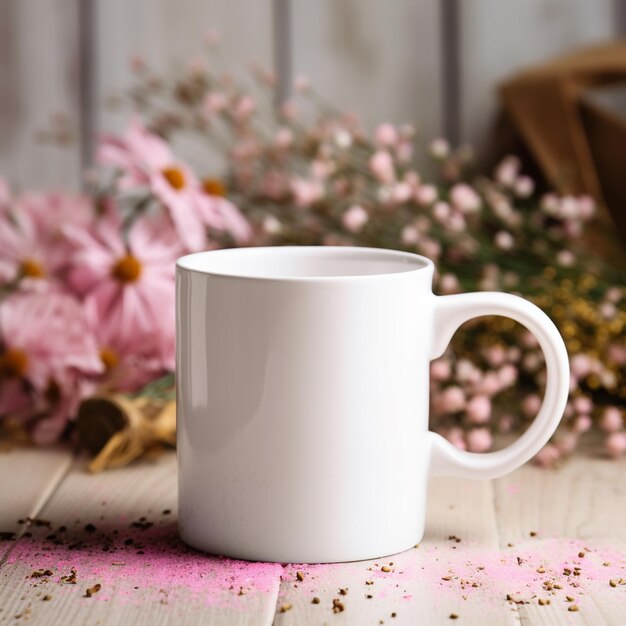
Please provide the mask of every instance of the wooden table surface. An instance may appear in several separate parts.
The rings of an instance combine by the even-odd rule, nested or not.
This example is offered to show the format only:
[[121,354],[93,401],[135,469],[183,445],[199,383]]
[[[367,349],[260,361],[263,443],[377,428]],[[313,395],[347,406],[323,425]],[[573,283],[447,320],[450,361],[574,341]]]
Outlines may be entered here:
[[594,455],[578,456],[556,471],[527,466],[496,482],[438,478],[430,484],[426,538],[417,548],[377,561],[332,565],[290,565],[249,563],[204,555],[186,548],[176,535],[176,463],[174,453],[94,476],[85,473],[85,461],[62,449],[42,450],[16,448],[0,453],[0,623],[60,625],[199,624],[231,625],[454,624],[504,625],[513,624],[581,624],[597,626],[626,624],[626,459],[610,461]]

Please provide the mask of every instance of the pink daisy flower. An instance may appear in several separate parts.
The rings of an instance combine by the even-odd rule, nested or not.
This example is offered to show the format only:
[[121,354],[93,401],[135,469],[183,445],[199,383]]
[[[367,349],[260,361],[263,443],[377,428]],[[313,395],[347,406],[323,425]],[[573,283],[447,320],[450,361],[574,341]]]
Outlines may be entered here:
[[167,209],[181,241],[188,250],[195,251],[207,246],[207,227],[231,233],[237,242],[242,243],[250,238],[250,228],[235,206],[221,198],[216,198],[206,194],[191,169],[175,157],[164,140],[147,130],[139,118],[135,116],[123,138],[104,136],[97,153],[97,158],[103,164],[113,166],[123,171],[118,183],[124,189],[147,186],[155,196]]
[[79,402],[91,388],[91,379],[103,370],[94,339],[88,330],[82,307],[72,296],[50,289],[44,292],[17,293],[4,300],[0,309],[0,415],[15,415],[32,427],[35,441],[39,443],[51,443],[57,439],[75,413]]
[[0,285],[25,279],[32,285],[34,280],[60,278],[67,268],[72,247],[63,233],[63,225],[69,223],[86,227],[93,218],[92,203],[83,196],[60,193],[33,193],[16,198],[5,219],[0,220]]
[[170,222],[162,215],[146,217],[135,222],[129,231],[127,243],[122,239],[118,216],[112,215],[101,221],[93,233],[77,229],[69,233],[78,247],[69,276],[69,282],[78,293],[83,295],[88,323],[99,339],[102,359],[109,371],[110,382],[120,389],[137,388],[157,374],[174,368],[175,314],[175,285],[174,281],[175,261],[183,251]]

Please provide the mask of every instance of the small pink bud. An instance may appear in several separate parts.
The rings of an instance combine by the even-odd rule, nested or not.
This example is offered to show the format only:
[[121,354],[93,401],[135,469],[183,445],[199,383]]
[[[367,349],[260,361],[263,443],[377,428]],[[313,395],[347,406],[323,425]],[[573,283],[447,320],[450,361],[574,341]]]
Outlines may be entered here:
[[437,221],[441,222],[445,222],[448,217],[449,217],[450,213],[450,207],[448,203],[441,201],[436,203],[433,207],[433,216]]
[[576,417],[574,424],[574,432],[581,434],[589,431],[592,425],[592,419],[589,415],[585,414],[581,414]]
[[495,236],[494,241],[495,245],[500,249],[506,251],[511,250],[514,246],[515,242],[513,236],[509,232],[505,231],[499,231]]
[[460,284],[456,276],[450,273],[445,273],[441,278],[439,284],[442,293],[447,295],[457,293],[459,293],[460,289]]
[[451,372],[451,368],[449,362],[442,359],[440,359],[433,362],[430,367],[430,375],[433,380],[442,381],[449,379]]
[[590,398],[586,396],[580,396],[574,399],[573,404],[574,410],[578,413],[589,414],[593,409],[593,404]]
[[369,163],[369,167],[371,171],[378,180],[383,183],[390,184],[395,181],[395,170],[392,157],[387,151],[379,150],[370,157]]
[[600,419],[600,427],[606,432],[611,433],[620,430],[623,425],[623,421],[621,413],[617,407],[611,406],[605,408]]
[[534,458],[535,462],[539,465],[543,467],[551,467],[558,461],[560,457],[560,453],[558,449],[554,445],[549,443],[541,450],[537,454]]
[[434,185],[425,184],[418,187],[415,193],[415,198],[416,202],[422,206],[429,206],[437,200],[438,194],[437,188]]
[[530,196],[533,192],[535,187],[535,183],[530,177],[526,176],[521,176],[514,182],[514,191],[517,196],[521,198],[526,198]]
[[481,203],[481,198],[472,187],[464,183],[458,183],[453,186],[450,192],[450,201],[457,209],[463,213],[474,213],[480,209]]
[[398,142],[398,133],[395,127],[389,123],[384,123],[379,125],[375,132],[375,140],[378,145],[382,147],[392,147]]
[[416,244],[419,240],[419,232],[414,225],[406,225],[402,230],[401,235],[401,239],[402,243],[406,246],[412,246]]
[[342,223],[347,230],[354,233],[359,233],[369,220],[369,216],[366,210],[362,207],[358,205],[355,205],[346,210],[342,217]]
[[461,388],[457,386],[452,386],[445,389],[441,395],[441,404],[443,411],[453,413],[462,410],[465,406],[465,394]]
[[524,413],[527,417],[535,417],[539,410],[541,406],[541,400],[539,396],[535,394],[530,394],[523,399],[522,405],[522,409]]
[[466,437],[468,450],[470,451],[479,453],[488,451],[492,445],[492,437],[490,431],[486,428],[478,428],[469,431]]
[[626,432],[615,432],[610,434],[607,438],[605,444],[606,450],[609,456],[614,457],[620,456],[626,452]]
[[483,395],[476,395],[467,403],[467,414],[471,423],[476,424],[483,424],[489,421],[491,414],[491,402],[487,396]]

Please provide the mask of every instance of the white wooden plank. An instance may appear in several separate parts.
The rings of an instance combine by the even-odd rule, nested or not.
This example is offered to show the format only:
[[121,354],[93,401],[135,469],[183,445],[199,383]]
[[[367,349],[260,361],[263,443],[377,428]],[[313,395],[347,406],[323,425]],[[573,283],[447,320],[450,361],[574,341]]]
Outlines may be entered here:
[[[33,538],[23,537],[13,548],[0,572],[0,604],[6,616],[27,615],[30,623],[46,625],[115,624],[166,624],[267,625],[272,621],[282,566],[275,564],[248,563],[208,556],[189,549],[179,540],[176,527],[177,481],[175,453],[167,453],[153,463],[145,461],[123,469],[107,471],[95,476],[84,471],[84,462],[78,462],[39,515],[52,523],[52,528],[31,528]],[[77,584],[64,584],[61,577],[71,573],[73,567],[76,571]],[[51,575],[31,578],[33,571],[51,570]],[[84,597],[87,590],[98,584],[102,587],[91,597]]]
[[[308,566],[296,565],[285,567],[277,608],[275,624],[282,626],[289,624],[407,624],[447,625],[452,623],[483,625],[487,623],[506,625],[516,623],[517,606],[506,602],[506,581],[500,583],[502,590],[497,594],[498,584],[485,585],[485,577],[501,557],[498,546],[497,526],[494,514],[492,485],[488,482],[453,479],[435,479],[430,486],[429,493],[426,535],[419,547],[384,559],[354,563]],[[333,599],[343,603],[344,611],[333,613]],[[320,598],[320,603],[312,604],[313,597]],[[382,566],[391,568],[389,572],[381,571]],[[347,589],[346,595],[341,595],[339,589]],[[302,574],[303,581],[298,581],[298,571]]]
[[7,551],[13,544],[12,534],[18,536],[26,530],[26,526],[18,521],[36,517],[43,506],[67,471],[72,461],[72,454],[65,448],[40,449],[29,447],[10,447],[0,451],[0,476],[2,476],[2,487],[0,491],[0,531],[5,539],[0,542],[0,564]]
[[[254,61],[265,69],[272,70],[272,23],[271,0],[263,0],[253,3],[241,0],[136,0],[130,3],[125,0],[95,0],[94,26],[95,32],[95,63],[94,102],[97,108],[95,118],[96,130],[121,131],[128,121],[128,109],[116,110],[104,105],[109,98],[123,94],[134,83],[130,60],[136,56],[142,57],[150,68],[174,79],[196,57],[212,58],[211,68],[216,70],[216,60],[222,70],[241,78],[248,75],[250,63]],[[217,31],[221,37],[218,55],[207,56],[206,35],[211,31]]]
[[517,543],[528,540],[530,531],[537,531],[539,537],[563,537],[584,540],[608,540],[626,545],[626,526],[623,521],[626,508],[626,458],[612,460],[599,456],[577,456],[557,470],[545,470],[532,465],[526,465],[510,475],[495,481],[495,489],[501,542],[505,545],[509,542]]
[[391,3],[374,0],[321,0],[314,2],[292,0],[292,21],[293,73],[308,75],[319,93],[327,100],[343,110],[357,113],[366,128],[371,129],[382,122],[414,123],[424,139],[429,140],[441,133],[440,34],[439,3],[434,0],[421,1],[399,0]]
[[[0,176],[6,178],[19,188],[69,187],[78,189],[80,182],[80,129],[78,5],[74,0],[6,0],[0,4],[0,135]],[[51,118],[61,115],[66,116],[68,128],[72,135],[72,142],[64,147],[36,141],[35,137],[41,130],[51,128]]]
[[[557,470],[547,470],[527,465],[512,474],[495,482],[496,505],[502,546],[512,543],[521,551],[542,552],[545,567],[571,568],[575,565],[581,567],[581,576],[562,577],[580,587],[563,584],[567,593],[574,597],[579,608],[575,621],[563,611],[563,591],[556,594],[560,602],[555,601],[549,606],[539,607],[534,604],[520,606],[520,615],[534,624],[564,624],[571,623],[623,625],[624,621],[623,609],[626,604],[626,585],[610,586],[609,581],[626,578],[626,527],[624,523],[624,514],[626,510],[626,459],[610,460],[596,455],[580,456],[573,459]],[[534,538],[529,536],[530,531],[537,534]]]
[[525,66],[590,43],[608,39],[616,35],[615,0],[527,0],[520,2],[513,0],[473,0],[469,2],[459,2],[461,13],[461,72],[462,76],[461,97],[462,118],[461,123],[462,139],[475,147],[480,155],[489,143],[497,105],[497,83]]

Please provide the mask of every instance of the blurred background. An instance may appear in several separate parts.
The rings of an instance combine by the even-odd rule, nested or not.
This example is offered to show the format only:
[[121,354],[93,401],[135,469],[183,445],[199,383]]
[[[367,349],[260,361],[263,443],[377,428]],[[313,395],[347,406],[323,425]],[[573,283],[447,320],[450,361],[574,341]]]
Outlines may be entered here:
[[81,186],[81,171],[90,161],[95,134],[100,130],[119,131],[125,126],[129,112],[112,101],[132,83],[132,59],[143,60],[158,72],[176,73],[200,50],[209,30],[220,32],[223,66],[237,75],[245,73],[251,61],[276,72],[278,99],[287,96],[294,76],[306,74],[322,95],[339,108],[356,112],[367,129],[383,121],[415,123],[422,146],[438,135],[448,137],[453,145],[471,143],[479,160],[487,161],[495,148],[494,133],[499,109],[497,88],[500,82],[521,69],[555,55],[617,37],[626,30],[626,5],[616,0],[395,0],[386,3],[375,0],[227,0],[2,0],[0,10],[0,172],[17,187]]

